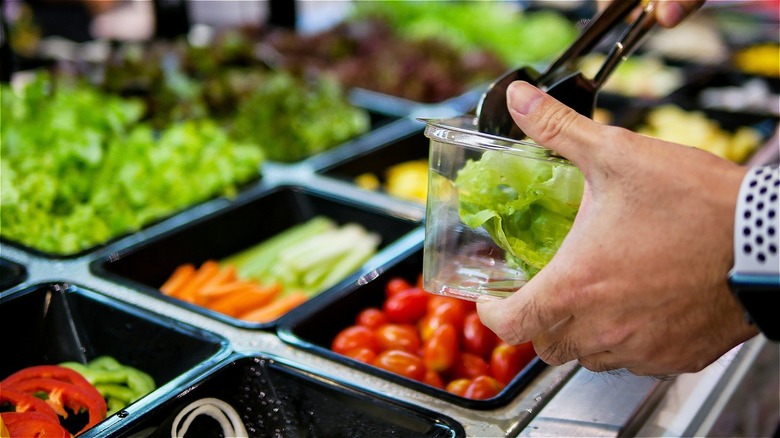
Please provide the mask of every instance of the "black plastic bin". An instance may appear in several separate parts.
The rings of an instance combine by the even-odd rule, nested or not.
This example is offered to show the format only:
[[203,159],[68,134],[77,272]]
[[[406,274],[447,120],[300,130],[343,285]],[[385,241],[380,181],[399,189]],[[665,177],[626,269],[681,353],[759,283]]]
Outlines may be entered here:
[[[164,295],[158,289],[180,264],[189,263],[199,266],[208,259],[219,260],[262,242],[294,225],[302,223],[316,216],[325,216],[340,224],[353,222],[360,224],[368,230],[379,233],[381,237],[380,252],[416,229],[421,229],[421,218],[404,217],[378,206],[362,205],[346,198],[298,185],[280,185],[272,188],[261,194],[172,230],[155,238],[91,263],[91,268],[97,275],[128,284],[144,292],[230,324],[242,327],[262,329],[275,327],[276,321],[265,323],[251,323]],[[300,306],[316,306],[323,292]],[[352,276],[360,276],[359,271]]]
[[[98,293],[65,283],[50,283],[37,285],[0,298],[0,330],[9,334],[4,342],[3,359],[0,363],[0,380],[25,367],[73,361],[85,363],[99,356],[109,355],[121,363],[137,368],[153,377],[158,389],[127,407],[126,412],[137,409],[168,391],[177,384],[203,372],[207,368],[213,366],[228,355],[228,341],[220,336],[120,302]],[[89,430],[99,430],[126,413],[120,411]]]
[[23,282],[27,277],[27,269],[22,265],[4,258],[0,258],[0,291],[4,291]]
[[[229,404],[239,415],[250,437],[393,437],[453,437],[466,435],[461,425],[445,415],[404,403],[319,375],[313,371],[280,358],[266,355],[247,356],[236,354],[222,366],[157,405],[144,415],[128,418],[107,435],[114,437],[142,436],[155,437],[169,437],[174,419],[188,404],[203,398],[216,398]],[[189,431],[200,437],[220,437],[222,431],[217,422],[205,416],[199,416],[192,422]]]
[[303,310],[281,322],[277,330],[280,337],[286,343],[402,385],[466,408],[482,410],[494,409],[506,405],[516,397],[546,366],[538,357],[534,358],[501,392],[494,397],[483,400],[474,400],[459,396],[438,388],[387,371],[334,352],[330,348],[333,340],[340,331],[353,324],[359,312],[368,307],[381,307],[385,297],[385,285],[390,278],[401,277],[413,283],[422,271],[422,261],[423,253],[421,244],[411,246],[399,251],[393,258],[380,269],[368,274],[361,279],[331,294],[326,302],[315,308]]

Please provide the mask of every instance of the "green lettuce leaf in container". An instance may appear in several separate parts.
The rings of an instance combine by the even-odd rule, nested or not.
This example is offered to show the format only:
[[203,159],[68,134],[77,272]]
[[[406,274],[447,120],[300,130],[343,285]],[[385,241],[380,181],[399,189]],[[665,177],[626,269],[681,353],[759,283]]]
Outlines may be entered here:
[[458,190],[460,216],[463,223],[472,228],[483,228],[506,253],[507,262],[518,267],[531,278],[550,261],[570,229],[579,208],[584,187],[584,177],[576,167],[561,160],[546,160],[534,159],[500,151],[486,151],[479,160],[469,160],[458,173],[455,183]]

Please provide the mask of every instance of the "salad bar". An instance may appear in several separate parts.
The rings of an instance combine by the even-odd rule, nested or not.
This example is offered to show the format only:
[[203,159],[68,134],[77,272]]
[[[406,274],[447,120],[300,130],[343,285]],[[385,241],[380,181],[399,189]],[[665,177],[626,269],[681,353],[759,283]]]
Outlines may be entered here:
[[[517,172],[553,173],[567,188],[531,201],[535,225],[563,238],[578,207],[583,178],[566,160],[543,166],[489,151],[472,160],[451,145],[457,134],[424,122],[420,118],[474,123],[473,109],[489,81],[514,66],[549,62],[577,36],[577,22],[594,14],[591,8],[564,11],[547,7],[505,11],[501,2],[468,2],[419,8],[416,2],[366,2],[331,29],[309,33],[280,28],[220,29],[193,26],[187,38],[107,44],[100,59],[88,54],[102,42],[72,43],[70,59],[45,59],[46,68],[16,71],[11,84],[2,84],[2,196],[0,200],[0,325],[9,335],[0,368],[0,424],[15,435],[33,423],[57,436],[204,436],[639,436],[763,433],[741,429],[756,413],[733,408],[745,393],[760,393],[772,385],[752,381],[749,370],[769,368],[764,379],[776,379],[776,346],[759,337],[743,344],[700,373],[663,381],[623,374],[595,374],[573,363],[551,367],[536,357],[531,344],[507,345],[480,323],[473,302],[426,292],[456,280],[436,270],[436,284],[423,284],[423,267],[486,251],[493,241],[505,251],[516,249],[492,235],[505,235],[500,226],[519,227],[505,210],[515,201],[489,188]],[[741,55],[714,63],[680,62],[652,43],[619,67],[600,94],[594,119],[705,150],[739,163],[761,164],[778,161],[780,73],[750,64],[749,49],[759,46],[778,60],[780,45],[759,36],[745,42],[728,33],[733,10],[703,9],[700,16],[723,31],[725,49]],[[534,274],[551,256],[549,247],[529,241],[514,256],[512,282]],[[449,190],[467,187],[472,239],[441,218],[459,216]],[[778,18],[733,6],[753,27],[776,33]],[[21,57],[40,56],[47,42],[41,40],[38,52],[16,45]],[[473,13],[495,22],[495,29],[474,26]],[[761,88],[761,93],[737,93],[736,101],[732,89]],[[494,294],[506,294],[506,285],[496,280]],[[30,33],[19,24],[11,35]]]

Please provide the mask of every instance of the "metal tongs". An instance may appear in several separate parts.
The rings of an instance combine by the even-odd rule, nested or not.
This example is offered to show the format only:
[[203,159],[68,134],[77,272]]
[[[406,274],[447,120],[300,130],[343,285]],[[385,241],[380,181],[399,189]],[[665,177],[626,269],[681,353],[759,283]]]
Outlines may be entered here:
[[648,2],[639,15],[612,48],[601,67],[593,79],[588,79],[579,71],[574,68],[574,63],[582,56],[590,51],[617,25],[622,22],[639,4],[641,0],[613,0],[595,20],[591,21],[578,39],[555,61],[542,74],[530,67],[525,67],[509,72],[492,83],[481,99],[477,107],[478,130],[484,133],[521,140],[527,137],[513,121],[508,111],[506,95],[507,87],[514,81],[521,80],[533,84],[576,111],[588,117],[592,117],[598,92],[604,83],[619,64],[631,54],[633,50],[656,23],[653,2]]

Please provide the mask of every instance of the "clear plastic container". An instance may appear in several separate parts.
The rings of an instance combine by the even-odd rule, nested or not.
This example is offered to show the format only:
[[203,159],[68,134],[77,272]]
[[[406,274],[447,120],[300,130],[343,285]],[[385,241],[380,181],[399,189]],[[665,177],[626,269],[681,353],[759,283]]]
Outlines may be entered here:
[[567,160],[534,143],[492,136],[477,131],[475,118],[462,117],[448,120],[428,120],[424,135],[430,138],[429,185],[426,213],[423,273],[424,288],[432,293],[473,300],[482,296],[505,297],[519,289],[552,258],[568,232],[579,208],[584,186],[584,178],[581,172]]

